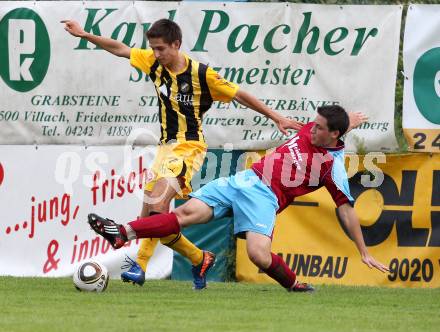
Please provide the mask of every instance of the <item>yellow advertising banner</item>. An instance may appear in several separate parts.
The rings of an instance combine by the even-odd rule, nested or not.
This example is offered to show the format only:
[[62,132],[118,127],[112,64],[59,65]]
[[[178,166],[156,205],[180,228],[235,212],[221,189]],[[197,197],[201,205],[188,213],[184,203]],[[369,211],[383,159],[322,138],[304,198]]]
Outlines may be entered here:
[[[355,155],[346,157],[346,165],[349,171],[351,193],[355,201],[355,211],[359,217],[364,238],[369,251],[376,259],[389,266],[391,272],[385,273],[369,269],[361,260],[359,253],[342,226],[334,203],[329,193],[323,188],[304,196],[298,197],[288,208],[278,215],[273,238],[272,252],[280,255],[297,275],[298,280],[318,284],[360,285],[402,287],[440,287],[440,155],[415,154],[374,156],[370,154],[362,158]],[[244,240],[237,240],[237,279],[241,281],[258,282],[274,282],[271,278],[259,271],[248,259]]]

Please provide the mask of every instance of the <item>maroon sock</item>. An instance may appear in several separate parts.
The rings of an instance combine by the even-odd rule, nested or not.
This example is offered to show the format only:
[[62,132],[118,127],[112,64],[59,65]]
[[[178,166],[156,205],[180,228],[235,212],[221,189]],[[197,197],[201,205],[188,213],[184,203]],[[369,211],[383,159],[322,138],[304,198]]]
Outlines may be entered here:
[[174,213],[167,213],[163,214],[157,214],[144,218],[140,218],[127,224],[135,231],[137,238],[159,238],[167,236],[173,234],[178,234],[180,231],[180,226]]
[[126,242],[127,240],[127,233],[125,227],[123,225],[119,225],[119,229],[120,233],[124,236],[122,237],[125,237]]
[[272,259],[272,263],[267,269],[263,270],[265,273],[275,280],[285,288],[291,288],[295,282],[296,278],[296,274],[292,271],[280,256],[271,253]]

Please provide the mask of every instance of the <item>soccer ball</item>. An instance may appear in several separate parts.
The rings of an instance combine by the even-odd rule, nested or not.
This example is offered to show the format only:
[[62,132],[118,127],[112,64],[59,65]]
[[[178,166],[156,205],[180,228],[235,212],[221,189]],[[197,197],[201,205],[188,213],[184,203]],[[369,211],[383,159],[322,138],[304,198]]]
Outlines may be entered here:
[[106,288],[108,284],[109,278],[108,272],[106,267],[99,262],[92,260],[83,262],[77,266],[74,272],[73,277],[73,281],[76,289],[80,291],[97,292],[103,292]]

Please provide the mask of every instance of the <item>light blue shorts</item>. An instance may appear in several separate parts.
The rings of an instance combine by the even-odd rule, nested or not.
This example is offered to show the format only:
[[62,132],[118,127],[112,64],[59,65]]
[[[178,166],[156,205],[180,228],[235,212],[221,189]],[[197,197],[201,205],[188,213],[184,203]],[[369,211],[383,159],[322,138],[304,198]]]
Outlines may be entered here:
[[191,197],[201,200],[213,208],[213,219],[234,215],[234,234],[250,231],[269,236],[272,236],[278,204],[277,198],[270,188],[263,183],[253,170],[246,170],[240,172],[233,176],[217,179],[210,182],[197,191],[190,194]]

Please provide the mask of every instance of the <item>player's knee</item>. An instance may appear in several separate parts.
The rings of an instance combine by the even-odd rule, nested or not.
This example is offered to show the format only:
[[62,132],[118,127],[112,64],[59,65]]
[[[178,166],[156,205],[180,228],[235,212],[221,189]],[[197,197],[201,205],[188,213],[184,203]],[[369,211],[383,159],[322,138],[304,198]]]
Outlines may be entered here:
[[248,256],[251,261],[258,267],[262,269],[265,269],[270,266],[271,262],[271,257],[270,253],[266,253],[264,249],[258,248],[248,248]]
[[183,227],[187,226],[185,223],[186,220],[190,219],[193,214],[194,214],[194,210],[192,208],[185,205],[182,205],[173,211],[175,214],[180,225]]
[[149,207],[149,211],[150,211],[161,213],[168,213],[169,211],[169,204],[170,203],[161,201],[150,205]]

